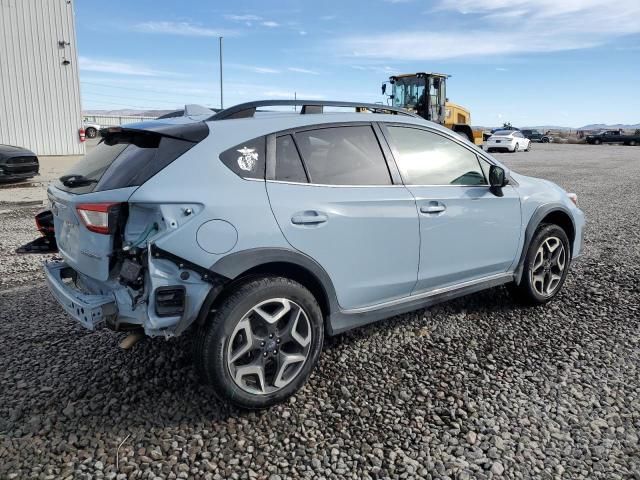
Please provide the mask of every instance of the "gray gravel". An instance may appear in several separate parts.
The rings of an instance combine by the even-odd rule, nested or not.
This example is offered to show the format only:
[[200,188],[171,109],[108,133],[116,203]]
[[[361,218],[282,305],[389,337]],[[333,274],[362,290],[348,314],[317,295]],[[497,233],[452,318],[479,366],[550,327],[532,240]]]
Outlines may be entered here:
[[575,192],[588,217],[585,257],[574,266],[559,298],[547,307],[526,309],[513,304],[502,287],[400,317],[328,340],[319,366],[306,387],[287,403],[260,413],[241,412],[218,403],[207,388],[199,386],[191,363],[189,338],[146,340],[127,353],[116,348],[121,336],[105,330],[89,334],[67,317],[46,291],[36,258],[16,258],[9,251],[32,236],[32,208],[0,213],[0,343],[0,478],[268,478],[523,478],[640,478],[640,353],[638,272],[640,267],[640,147],[535,145],[533,152],[498,156],[520,172],[546,177]]

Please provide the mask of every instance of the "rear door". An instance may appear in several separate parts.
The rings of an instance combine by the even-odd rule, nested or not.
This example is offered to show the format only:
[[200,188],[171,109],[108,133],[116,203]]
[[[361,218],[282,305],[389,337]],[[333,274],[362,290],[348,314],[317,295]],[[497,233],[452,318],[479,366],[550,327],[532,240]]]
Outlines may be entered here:
[[267,177],[267,190],[273,212],[286,239],[293,247],[317,261],[331,276],[341,308],[347,309],[367,306],[410,295],[416,282],[419,259],[419,240],[417,210],[413,196],[403,185],[393,183],[390,171],[374,128],[371,124],[351,124],[347,125],[300,130],[279,135],[275,141],[275,156],[268,154],[275,162],[275,168]]
[[478,157],[476,152],[446,135],[420,128],[403,125],[387,125],[384,130],[392,148],[394,157],[404,181],[416,200],[419,215],[421,242],[418,280],[414,294],[478,279],[505,272],[513,262],[518,248],[521,228],[520,199],[512,186],[503,187],[503,196],[498,196],[490,191],[487,180],[489,163]]

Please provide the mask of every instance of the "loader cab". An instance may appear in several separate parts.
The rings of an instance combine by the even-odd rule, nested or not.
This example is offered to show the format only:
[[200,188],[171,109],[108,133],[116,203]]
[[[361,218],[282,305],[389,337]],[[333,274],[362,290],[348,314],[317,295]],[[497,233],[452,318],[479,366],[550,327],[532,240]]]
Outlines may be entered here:
[[[441,124],[445,124],[446,111],[445,107],[446,101],[446,80],[448,76],[443,74],[427,73],[419,73],[415,74],[401,75],[390,77],[388,82],[391,86],[391,92],[389,96],[392,106],[406,109],[415,113],[428,120]],[[385,84],[383,84],[383,94],[385,94],[387,89]]]

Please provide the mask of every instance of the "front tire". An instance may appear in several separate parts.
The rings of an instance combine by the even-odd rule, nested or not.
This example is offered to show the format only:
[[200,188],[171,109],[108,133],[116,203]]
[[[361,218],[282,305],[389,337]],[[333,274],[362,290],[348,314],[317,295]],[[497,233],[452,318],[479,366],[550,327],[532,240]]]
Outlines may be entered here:
[[266,277],[248,281],[240,286],[222,302],[200,333],[204,337],[196,341],[195,360],[205,381],[213,386],[217,396],[242,408],[253,409],[265,408],[285,400],[304,385],[318,360],[322,348],[324,333],[323,316],[317,301],[309,291],[297,282],[281,277]]
[[525,304],[544,304],[552,300],[561,289],[569,269],[571,252],[569,240],[564,230],[555,224],[542,224],[535,234],[529,246],[524,262],[521,280],[519,285],[512,285],[511,291],[515,298]]

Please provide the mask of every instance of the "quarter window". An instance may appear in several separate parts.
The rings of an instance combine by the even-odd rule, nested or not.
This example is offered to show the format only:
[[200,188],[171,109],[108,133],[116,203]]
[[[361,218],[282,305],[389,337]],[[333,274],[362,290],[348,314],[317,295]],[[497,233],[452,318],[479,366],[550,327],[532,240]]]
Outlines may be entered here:
[[276,143],[276,161],[275,180],[306,183],[307,177],[295,144],[291,135],[285,135],[277,138]]
[[391,181],[386,162],[374,132],[371,126],[352,126],[348,127],[335,127],[299,132],[294,135],[301,154],[311,183],[334,185],[389,185]]
[[444,136],[415,128],[389,126],[388,130],[399,155],[396,160],[402,176],[405,183],[411,185],[486,185],[485,177],[480,167],[477,156],[471,151]]
[[266,143],[264,137],[258,137],[233,147],[220,154],[220,158],[225,165],[235,173],[241,177],[245,178],[264,179],[265,175],[265,157]]

